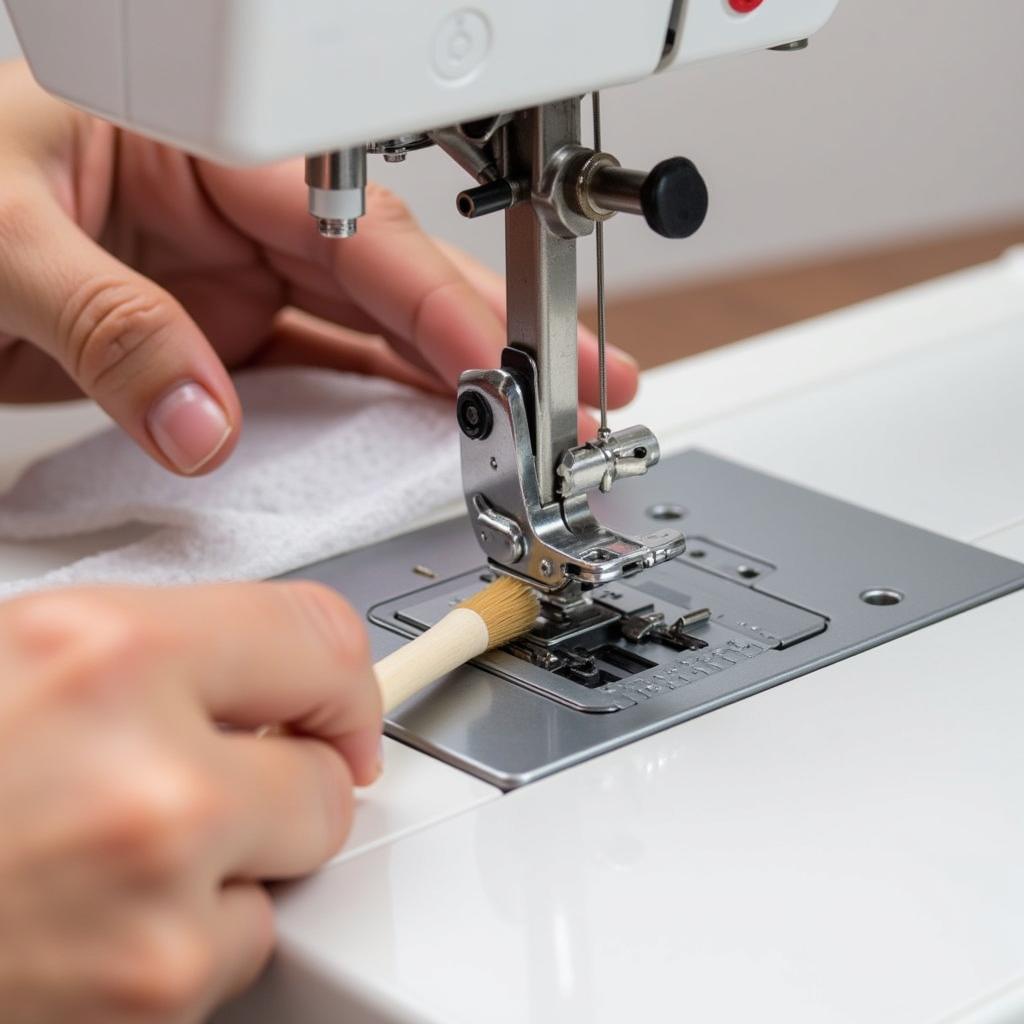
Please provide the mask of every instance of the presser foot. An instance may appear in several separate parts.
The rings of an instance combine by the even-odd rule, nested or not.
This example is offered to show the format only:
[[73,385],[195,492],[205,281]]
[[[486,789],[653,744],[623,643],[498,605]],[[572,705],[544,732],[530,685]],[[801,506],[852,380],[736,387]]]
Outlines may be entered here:
[[[571,488],[563,487],[563,496],[542,502],[524,392],[513,372],[503,369],[463,374],[459,395],[459,421],[462,428],[462,470],[467,506],[477,540],[493,571],[521,579],[544,592],[556,592],[574,583],[586,589],[614,582],[677,557],[685,551],[685,539],[679,531],[664,528],[635,537],[610,529],[597,520],[579,483],[581,477],[579,449],[571,453],[578,461],[561,479],[576,481]],[[659,461],[657,442],[646,428],[631,428],[644,438],[642,459],[634,456],[627,475],[639,475],[638,462],[643,460],[645,469]],[[592,473],[595,488],[607,477],[607,471]]]

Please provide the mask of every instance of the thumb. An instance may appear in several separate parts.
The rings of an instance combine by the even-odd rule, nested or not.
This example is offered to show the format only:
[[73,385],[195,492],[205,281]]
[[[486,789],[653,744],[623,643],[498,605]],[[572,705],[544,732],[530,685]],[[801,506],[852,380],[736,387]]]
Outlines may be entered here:
[[69,219],[48,190],[32,180],[4,203],[0,216],[0,330],[28,340],[53,357],[84,393],[94,399],[146,452],[170,470],[186,475],[208,471],[224,461],[236,440],[242,418],[237,396],[224,366],[197,325],[168,292],[108,254]]

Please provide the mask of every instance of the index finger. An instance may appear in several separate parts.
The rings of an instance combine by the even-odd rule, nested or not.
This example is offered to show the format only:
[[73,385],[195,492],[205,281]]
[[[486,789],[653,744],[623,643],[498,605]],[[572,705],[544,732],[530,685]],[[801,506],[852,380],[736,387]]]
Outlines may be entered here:
[[232,224],[268,249],[327,268],[339,287],[388,332],[412,342],[445,383],[454,388],[463,369],[497,365],[505,340],[504,325],[486,300],[456,265],[420,227],[403,202],[386,190],[371,184],[367,191],[367,212],[355,237],[341,241],[319,238],[310,218],[300,163],[291,162],[267,168],[232,170],[204,163],[198,168],[209,193]]

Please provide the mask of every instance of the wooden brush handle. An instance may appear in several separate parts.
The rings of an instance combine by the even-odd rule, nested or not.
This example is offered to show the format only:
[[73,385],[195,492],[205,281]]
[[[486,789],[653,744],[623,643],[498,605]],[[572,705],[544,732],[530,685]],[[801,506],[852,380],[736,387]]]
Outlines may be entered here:
[[489,645],[488,629],[482,618],[470,608],[456,608],[425,633],[400,648],[377,663],[374,668],[381,691],[385,714],[442,676],[486,651]]

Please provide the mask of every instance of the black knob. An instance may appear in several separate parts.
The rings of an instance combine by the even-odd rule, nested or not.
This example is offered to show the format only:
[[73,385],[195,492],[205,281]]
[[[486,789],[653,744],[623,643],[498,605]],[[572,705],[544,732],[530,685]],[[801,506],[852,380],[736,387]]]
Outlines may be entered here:
[[649,226],[657,233],[667,238],[687,238],[694,234],[703,224],[708,211],[709,199],[706,183],[694,163],[684,157],[675,157],[664,160],[654,167],[643,183],[640,196],[643,214]]
[[470,219],[507,209],[514,205],[517,199],[517,190],[511,182],[504,178],[464,191],[457,196],[457,209],[465,217]]
[[457,403],[457,421],[464,434],[473,441],[487,438],[492,430],[493,420],[490,406],[480,393],[475,391],[465,391],[459,397]]

